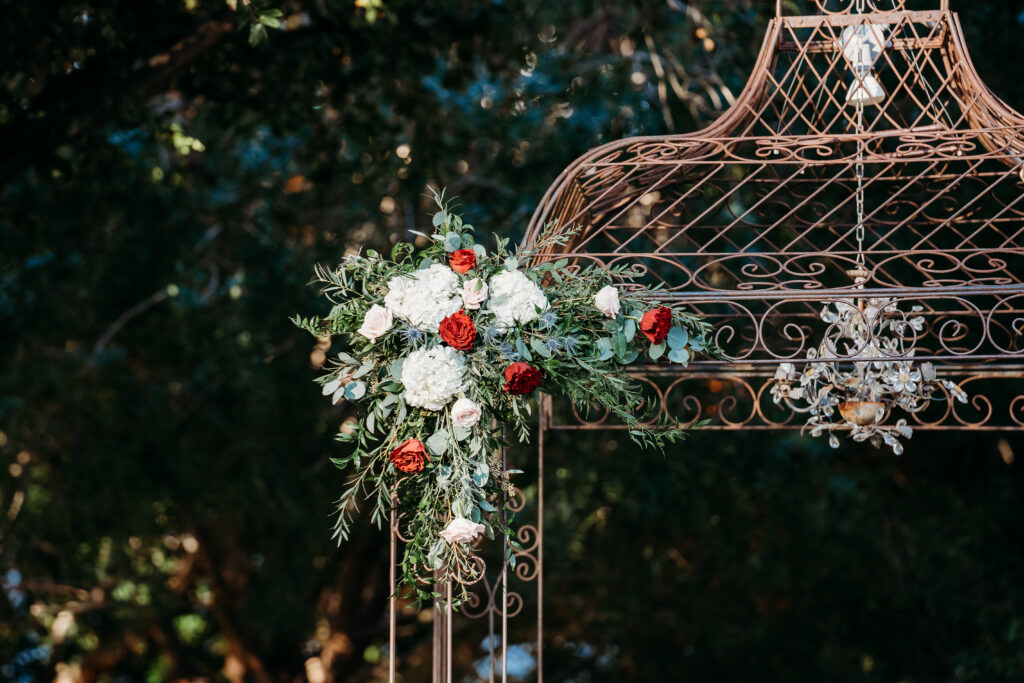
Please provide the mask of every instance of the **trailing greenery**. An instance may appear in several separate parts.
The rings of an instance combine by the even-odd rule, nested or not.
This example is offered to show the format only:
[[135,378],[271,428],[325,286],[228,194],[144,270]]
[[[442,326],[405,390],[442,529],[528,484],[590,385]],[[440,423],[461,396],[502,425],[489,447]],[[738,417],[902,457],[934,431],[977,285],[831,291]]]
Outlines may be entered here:
[[[532,414],[530,395],[508,391],[506,370],[520,362],[543,373],[542,390],[566,396],[584,414],[594,408],[609,411],[627,425],[636,443],[659,449],[684,437],[686,430],[640,412],[640,394],[627,369],[644,354],[649,362],[665,361],[686,365],[693,354],[722,355],[709,338],[711,325],[680,309],[662,308],[655,291],[633,283],[629,288],[613,287],[635,277],[630,267],[570,266],[568,260],[541,260],[546,253],[566,245],[577,230],[550,224],[531,247],[510,250],[508,239],[496,236],[491,252],[477,242],[473,226],[466,223],[442,194],[433,194],[437,208],[428,247],[417,252],[409,243],[396,243],[387,259],[374,250],[347,257],[332,271],[318,266],[314,281],[333,307],[325,318],[294,317],[293,322],[319,339],[328,336],[341,344],[317,381],[336,404],[344,398],[358,405],[360,419],[337,437],[353,447],[346,455],[331,459],[338,468],[354,472],[339,500],[334,532],[339,542],[347,539],[360,503],[368,507],[371,521],[383,528],[397,505],[398,531],[405,541],[402,568],[403,581],[421,600],[430,596],[426,584],[451,580],[463,588],[477,577],[470,543],[446,543],[440,533],[453,518],[483,524],[489,538],[504,534],[515,547],[516,537],[506,520],[512,511],[499,509],[516,493],[500,453],[508,438],[529,440]],[[460,395],[484,409],[473,425],[457,425],[448,409],[431,410],[409,404],[403,376],[412,351],[435,348],[448,340],[435,329],[421,331],[395,319],[379,337],[368,338],[359,329],[373,308],[385,304],[390,284],[448,262],[457,253],[474,262],[460,277],[467,283],[492,283],[491,297],[472,313],[472,346],[460,350],[468,372]],[[518,271],[542,289],[548,303],[526,312],[528,320],[506,325],[492,308],[500,305],[493,287],[494,275]],[[423,472],[402,472],[388,457],[410,438],[424,444],[430,459]],[[672,316],[656,340],[637,333],[644,314],[658,309]],[[594,305],[597,294],[608,286],[616,302],[613,316]]]

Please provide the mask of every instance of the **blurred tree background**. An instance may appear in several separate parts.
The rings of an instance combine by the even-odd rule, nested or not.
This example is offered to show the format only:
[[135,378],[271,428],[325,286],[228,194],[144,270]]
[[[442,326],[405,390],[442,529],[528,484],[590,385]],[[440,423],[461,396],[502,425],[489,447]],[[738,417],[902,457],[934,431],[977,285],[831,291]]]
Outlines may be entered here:
[[[428,225],[426,185],[460,196],[475,226],[518,237],[541,194],[564,166],[597,143],[632,135],[695,130],[719,115],[743,88],[774,2],[746,0],[416,0],[153,0],[7,3],[0,35],[0,507],[0,679],[16,681],[358,681],[384,678],[386,538],[364,527],[340,550],[329,539],[331,505],[343,482],[328,460],[347,408],[326,406],[311,378],[324,350],[289,324],[288,316],[311,308],[311,267],[365,246],[384,246]],[[667,456],[639,453],[606,434],[551,442],[548,548],[549,680],[834,681],[1024,681],[1024,546],[1020,436],[917,435],[902,459],[847,444],[837,452],[795,435],[703,434]],[[1011,105],[1024,110],[1024,85],[1014,60],[1024,25],[1019,0],[954,1],[983,79]],[[429,645],[429,613],[404,615],[402,646],[412,665],[407,680],[419,680]],[[456,654],[465,663],[480,654],[471,647]],[[531,470],[530,450],[515,456]]]

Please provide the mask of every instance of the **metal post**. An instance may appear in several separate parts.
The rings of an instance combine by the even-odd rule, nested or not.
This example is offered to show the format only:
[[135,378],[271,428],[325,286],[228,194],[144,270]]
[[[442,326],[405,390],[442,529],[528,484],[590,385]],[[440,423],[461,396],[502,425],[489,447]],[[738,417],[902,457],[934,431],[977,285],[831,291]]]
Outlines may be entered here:
[[391,502],[390,525],[390,550],[389,585],[389,683],[396,683],[397,655],[396,651],[397,637],[397,600],[396,575],[397,553],[397,499],[396,490],[393,489]]
[[548,416],[552,399],[543,393],[540,398],[538,414],[539,425],[538,432],[538,459],[537,463],[538,473],[537,516],[537,573],[536,577],[537,587],[537,651],[536,655],[538,683],[543,683],[543,646],[544,642],[543,633],[543,581],[544,577],[543,564],[544,502],[544,441],[548,423]]

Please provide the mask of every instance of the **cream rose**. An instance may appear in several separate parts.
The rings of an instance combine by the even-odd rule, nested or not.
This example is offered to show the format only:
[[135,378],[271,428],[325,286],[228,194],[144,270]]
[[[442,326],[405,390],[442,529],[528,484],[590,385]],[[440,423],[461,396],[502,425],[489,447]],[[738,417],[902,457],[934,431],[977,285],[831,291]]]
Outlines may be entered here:
[[469,543],[476,539],[485,529],[484,525],[473,522],[464,518],[454,518],[440,534],[449,544],[462,543]]
[[482,412],[480,405],[467,398],[460,398],[451,407],[450,412],[453,425],[459,427],[471,427],[477,424],[481,418]]
[[607,285],[598,292],[594,298],[594,305],[606,316],[613,319],[618,316],[620,309],[620,303],[617,288],[612,285]]
[[468,310],[478,310],[483,302],[488,298],[488,288],[485,282],[479,278],[475,278],[466,281],[463,286],[461,293],[464,308]]
[[374,304],[366,314],[363,321],[362,326],[358,329],[358,333],[368,338],[371,342],[375,342],[377,338],[383,336],[393,325],[393,313],[388,309],[379,305]]

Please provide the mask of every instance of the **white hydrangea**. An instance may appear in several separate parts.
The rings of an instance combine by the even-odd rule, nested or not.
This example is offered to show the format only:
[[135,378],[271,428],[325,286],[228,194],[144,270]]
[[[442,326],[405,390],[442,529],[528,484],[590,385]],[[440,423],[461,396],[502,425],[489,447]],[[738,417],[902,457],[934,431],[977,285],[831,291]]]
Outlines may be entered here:
[[459,279],[456,273],[446,265],[434,264],[427,268],[415,271],[409,274],[392,278],[387,282],[388,292],[383,302],[394,316],[407,322],[413,327],[423,332],[436,332],[441,321],[461,308],[462,300],[459,294]]
[[498,326],[508,327],[516,323],[522,324],[530,322],[540,317],[536,309],[547,310],[549,303],[541,288],[519,270],[503,271],[489,280],[490,298],[488,304],[488,310],[495,315]]
[[447,346],[438,346],[431,349],[412,351],[405,359],[402,366],[401,381],[405,387],[404,396],[407,405],[434,411],[442,410],[450,400],[464,389],[466,374],[466,363],[462,354]]

